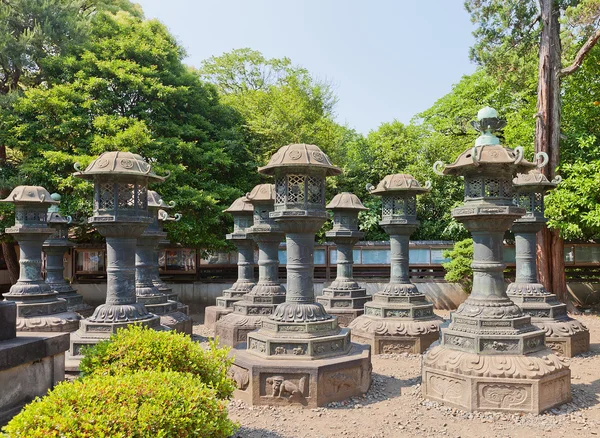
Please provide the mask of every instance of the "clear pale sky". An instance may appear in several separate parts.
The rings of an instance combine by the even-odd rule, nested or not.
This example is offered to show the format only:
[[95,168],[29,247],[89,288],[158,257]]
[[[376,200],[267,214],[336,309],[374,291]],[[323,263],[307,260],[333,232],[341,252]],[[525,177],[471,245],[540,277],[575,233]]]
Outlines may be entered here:
[[199,67],[202,60],[238,48],[248,47],[260,51],[267,57],[289,57],[293,63],[307,68],[313,76],[331,82],[339,99],[336,111],[337,120],[365,134],[381,124],[396,119],[406,124],[417,113],[428,108],[438,99],[450,91],[452,85],[476,69],[469,60],[468,51],[473,42],[473,26],[461,0],[204,0],[133,0],[141,5],[147,18],[157,18],[169,28],[188,53],[187,64]]

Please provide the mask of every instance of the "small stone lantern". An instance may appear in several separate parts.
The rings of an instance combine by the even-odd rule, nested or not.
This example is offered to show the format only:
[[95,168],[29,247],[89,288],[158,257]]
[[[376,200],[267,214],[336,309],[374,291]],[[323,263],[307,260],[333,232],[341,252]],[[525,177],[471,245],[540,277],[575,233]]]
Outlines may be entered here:
[[148,211],[152,221],[148,227],[137,240],[136,253],[136,288],[137,302],[144,304],[148,311],[161,317],[161,324],[177,331],[191,335],[192,329],[192,321],[186,314],[179,312],[177,302],[169,300],[166,294],[162,293],[153,281],[157,267],[154,263],[155,257],[158,253],[158,244],[166,235],[159,224],[159,212],[161,208],[169,208],[169,205],[164,202],[157,192],[148,190]]
[[434,341],[438,340],[441,320],[433,313],[433,306],[409,279],[409,238],[419,225],[416,215],[416,196],[430,191],[429,183],[422,187],[415,178],[408,174],[393,174],[385,177],[376,188],[368,187],[371,194],[382,196],[382,220],[380,224],[390,236],[390,250],[391,256],[390,281],[383,290],[375,294],[372,302],[365,304],[364,314],[352,322],[349,327],[353,329],[353,338],[355,342],[367,343],[371,345],[375,354],[405,352],[419,354],[426,350]]
[[[544,346],[544,332],[533,326],[530,318],[506,295],[504,279],[503,240],[505,231],[525,213],[525,209],[513,205],[513,179],[517,173],[526,173],[537,166],[523,158],[523,148],[519,147],[514,150],[501,145],[494,133],[505,125],[494,109],[487,107],[479,111],[474,127],[481,132],[474,146],[461,154],[453,164],[445,166],[437,161],[433,170],[443,175],[464,176],[465,204],[454,209],[451,214],[471,232],[474,244],[472,292],[452,315],[449,327],[442,329],[441,345],[432,348],[424,355],[422,370],[422,390],[425,397],[467,410],[537,413],[571,400],[570,371],[567,364]],[[547,156],[541,152],[537,157],[546,160]]]
[[552,189],[560,182],[560,176],[551,182],[541,173],[536,168],[527,173],[519,174],[513,181],[515,192],[514,198],[515,204],[526,210],[526,214],[514,221],[512,228],[515,236],[516,258],[516,281],[507,286],[507,296],[520,307],[525,314],[530,316],[534,326],[545,331],[546,336],[545,341],[547,346],[551,347],[554,352],[562,356],[571,357],[589,350],[590,334],[588,329],[579,321],[569,317],[567,313],[566,304],[560,302],[555,295],[547,291],[537,280],[536,245],[536,233],[543,229],[547,221],[544,215],[544,195],[547,190]]
[[214,329],[217,321],[225,315],[233,312],[233,304],[242,299],[242,297],[252,290],[255,284],[254,279],[254,243],[252,239],[246,235],[246,229],[252,225],[253,215],[253,207],[246,196],[237,199],[224,211],[232,214],[234,221],[234,228],[233,233],[225,235],[227,239],[232,241],[238,250],[238,277],[235,283],[230,288],[223,291],[223,295],[216,298],[216,306],[205,307],[205,324],[209,329]]
[[156,329],[162,329],[159,316],[149,313],[145,305],[136,301],[136,269],[135,264],[137,239],[152,222],[148,212],[148,184],[152,182],[162,182],[165,178],[155,174],[150,166],[139,154],[119,152],[105,152],[96,159],[82,172],[76,164],[75,177],[93,181],[94,185],[94,201],[93,216],[87,220],[106,238],[107,256],[107,287],[106,302],[96,308],[92,316],[81,321],[79,330],[72,334],[70,354],[67,361],[67,369],[76,368],[81,355],[80,350],[82,346],[96,343],[107,338],[118,329],[137,323]]
[[[93,307],[83,302],[83,296],[79,295],[72,285],[65,280],[64,275],[64,254],[75,245],[68,240],[68,232],[72,219],[70,216],[63,216],[59,213],[58,204],[53,204],[48,208],[47,219],[48,225],[56,231],[43,243],[43,249],[46,255],[46,277],[45,282],[49,285],[52,290],[58,292],[60,298],[67,300],[67,309],[85,318],[91,315],[94,309]],[[54,192],[50,197],[55,201],[60,202],[61,196]]]
[[252,191],[246,195],[254,207],[253,225],[246,229],[246,235],[255,241],[259,249],[259,280],[249,293],[233,304],[233,312],[220,319],[217,323],[215,333],[221,343],[232,346],[245,341],[249,332],[260,327],[262,320],[272,314],[277,305],[285,301],[285,290],[279,281],[279,267],[278,250],[280,242],[284,239],[284,234],[278,225],[269,215],[274,210],[275,188],[274,184],[261,184],[254,187]]
[[323,290],[323,295],[317,298],[318,302],[323,305],[328,314],[338,317],[339,326],[345,327],[364,312],[364,305],[373,298],[366,295],[366,289],[359,287],[358,283],[353,279],[353,249],[355,244],[364,237],[364,233],[360,232],[358,228],[358,215],[360,211],[368,210],[355,194],[344,192],[336,195],[326,207],[333,212],[333,229],[325,233],[327,238],[336,244],[337,260],[337,276],[330,286]]
[[76,330],[79,323],[79,316],[73,312],[68,311],[67,304],[52,287],[43,280],[41,271],[42,261],[41,257],[43,242],[51,235],[55,233],[54,229],[48,227],[47,216],[48,207],[59,202],[53,199],[45,188],[36,186],[17,186],[3,202],[9,202],[15,204],[15,225],[5,229],[5,234],[12,234],[19,245],[20,251],[20,275],[16,284],[12,285],[9,292],[4,294],[5,300],[15,302],[17,307],[16,331],[25,332],[67,332]]
[[370,384],[370,351],[369,347],[350,343],[350,330],[340,328],[335,317],[328,314],[320,303],[316,303],[313,283],[315,234],[328,217],[325,207],[325,180],[327,176],[338,175],[342,170],[332,165],[328,157],[316,145],[292,144],[281,148],[273,155],[266,166],[259,168],[260,173],[275,177],[275,198],[274,211],[269,214],[286,234],[287,258],[287,290],[285,302],[278,305],[270,316],[262,321],[262,327],[248,334],[248,342],[234,347],[235,361],[230,371],[239,386],[234,396],[254,405],[292,405],[314,407],[366,393]]

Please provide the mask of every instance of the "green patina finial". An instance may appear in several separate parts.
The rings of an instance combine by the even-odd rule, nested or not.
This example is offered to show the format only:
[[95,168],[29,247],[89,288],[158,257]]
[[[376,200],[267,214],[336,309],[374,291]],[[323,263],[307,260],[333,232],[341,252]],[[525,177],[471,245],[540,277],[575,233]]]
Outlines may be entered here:
[[[52,193],[50,196],[52,200],[59,202],[61,201],[61,195],[57,193]],[[59,212],[58,204],[53,204],[48,208],[48,212]]]
[[477,121],[471,122],[472,126],[482,134],[476,139],[475,146],[496,145],[500,143],[498,137],[493,133],[500,130],[506,126],[506,121],[499,118],[498,113],[495,109],[487,106],[478,111],[477,116]]

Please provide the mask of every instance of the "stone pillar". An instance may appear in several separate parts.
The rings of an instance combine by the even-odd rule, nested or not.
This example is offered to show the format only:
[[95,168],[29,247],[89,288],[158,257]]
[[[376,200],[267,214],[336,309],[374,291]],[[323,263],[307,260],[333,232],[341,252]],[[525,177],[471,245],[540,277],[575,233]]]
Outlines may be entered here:
[[160,208],[170,208],[155,191],[148,191],[148,207],[149,215],[152,221],[137,241],[136,252],[136,294],[138,303],[143,303],[149,312],[160,316],[161,324],[182,333],[192,335],[192,321],[186,314],[179,311],[177,302],[169,300],[167,296],[153,282],[157,266],[154,261],[158,251],[159,242],[167,236],[159,224],[159,214]]
[[[43,249],[46,255],[46,275],[45,282],[49,285],[52,290],[58,292],[58,296],[67,302],[67,308],[70,312],[74,312],[84,318],[90,316],[95,308],[83,302],[83,296],[79,295],[69,282],[64,279],[64,254],[75,245],[68,240],[68,232],[71,221],[71,216],[64,217],[60,214],[57,205],[53,205],[48,208],[47,219],[48,225],[56,231],[43,243]],[[61,196],[54,192],[50,197],[54,200],[60,202]]]
[[526,210],[526,214],[514,222],[512,229],[515,236],[516,256],[516,277],[515,282],[508,285],[507,294],[522,310],[525,314],[531,317],[533,325],[544,331],[546,335],[545,343],[557,354],[562,356],[571,357],[589,350],[590,336],[589,330],[579,321],[569,317],[567,313],[566,304],[560,302],[555,295],[547,291],[537,279],[536,248],[536,233],[542,229],[547,221],[544,215],[544,194],[546,190],[553,188],[560,182],[560,178],[555,181],[551,182],[541,173],[537,170],[531,170],[525,174],[519,174],[513,181],[516,193],[514,199],[515,203]]
[[327,218],[325,207],[325,178],[341,172],[318,147],[313,145],[296,144],[282,147],[272,157],[267,166],[258,169],[260,173],[275,176],[275,209],[269,216],[275,220],[286,234],[287,250],[287,291],[285,301],[277,306],[272,315],[262,321],[261,328],[248,334],[248,342],[234,348],[235,361],[231,371],[239,386],[234,396],[254,405],[297,405],[315,407],[365,393],[370,385],[370,351],[368,347],[350,343],[350,330],[339,327],[336,318],[328,315],[322,305],[315,302],[313,279],[314,264],[313,260],[315,235]]
[[416,196],[429,191],[429,185],[422,187],[410,174],[396,174],[387,176],[378,184],[377,188],[369,187],[372,194],[382,195],[382,220],[380,224],[390,236],[390,281],[383,290],[375,294],[372,302],[365,304],[364,314],[352,322],[349,327],[353,329],[353,341],[369,344],[375,354],[403,352],[421,354],[434,342],[438,340],[441,320],[433,312],[433,306],[410,280],[408,268],[409,244],[409,237],[417,228],[419,223],[416,217]]
[[215,332],[222,344],[232,346],[245,341],[249,332],[260,327],[261,323],[267,316],[272,314],[277,306],[285,301],[285,290],[279,281],[279,269],[278,250],[280,243],[284,237],[284,233],[276,223],[269,215],[274,210],[275,188],[273,184],[262,184],[255,187],[247,196],[254,207],[253,226],[246,229],[246,235],[254,240],[259,249],[259,280],[249,293],[233,304],[233,312],[223,317],[217,322]]
[[337,274],[336,278],[329,287],[323,290],[323,295],[317,298],[318,302],[323,305],[327,313],[338,318],[338,324],[343,327],[347,327],[354,319],[363,314],[365,303],[369,302],[372,298],[366,294],[366,289],[360,287],[353,278],[353,247],[364,235],[358,228],[358,212],[367,210],[355,194],[344,192],[335,196],[326,207],[333,212],[333,229],[325,234],[327,239],[336,243],[337,267]]
[[17,307],[17,320],[16,325],[17,331],[30,332],[67,332],[76,330],[79,323],[79,316],[67,310],[67,301],[61,299],[56,291],[52,289],[50,285],[44,282],[41,272],[42,261],[41,257],[43,241],[55,232],[47,224],[47,212],[48,206],[57,203],[43,187],[33,186],[17,186],[3,202],[10,202],[15,204],[15,225],[5,230],[6,234],[12,234],[19,244],[20,252],[20,275],[16,284],[12,285],[9,292],[4,295],[5,300],[15,302]]
[[87,220],[106,238],[107,254],[107,289],[106,302],[96,308],[92,316],[81,321],[79,330],[72,334],[70,351],[67,359],[67,369],[74,370],[78,368],[82,346],[94,344],[108,337],[118,329],[128,325],[138,323],[158,330],[167,329],[160,325],[160,317],[149,312],[143,304],[136,301],[136,248],[137,240],[152,221],[148,212],[148,182],[162,182],[165,178],[156,175],[141,156],[127,152],[104,152],[83,171],[76,172],[73,176],[94,181],[94,215]]
[[[424,397],[466,410],[538,413],[571,400],[570,371],[567,364],[544,346],[544,332],[531,325],[531,319],[506,295],[503,274],[503,235],[513,222],[525,213],[525,209],[512,205],[513,190],[512,179],[518,172],[524,173],[537,166],[523,158],[523,148],[510,149],[502,145],[493,133],[506,125],[492,108],[483,108],[478,114],[478,121],[473,124],[483,134],[475,141],[475,146],[462,153],[454,163],[440,170],[441,161],[434,164],[434,171],[443,175],[465,176],[465,204],[454,209],[452,215],[472,233],[474,243],[473,276],[473,288],[469,298],[452,314],[450,326],[442,330],[441,345],[431,348],[424,357],[422,370],[423,392]],[[543,152],[537,156],[547,158]]]
[[234,244],[238,250],[238,278],[231,288],[224,290],[222,296],[216,298],[216,306],[212,306],[206,307],[204,325],[213,330],[217,321],[223,316],[233,312],[233,304],[238,301],[254,287],[254,243],[246,234],[246,229],[252,226],[253,206],[248,200],[246,196],[235,200],[229,208],[224,211],[231,213],[234,219],[234,228],[233,232],[225,237]]

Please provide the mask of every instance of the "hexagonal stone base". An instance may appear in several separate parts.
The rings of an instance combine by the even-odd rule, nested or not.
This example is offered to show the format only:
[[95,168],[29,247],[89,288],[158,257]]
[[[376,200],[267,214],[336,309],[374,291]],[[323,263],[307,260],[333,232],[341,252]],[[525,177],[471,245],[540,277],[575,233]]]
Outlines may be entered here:
[[234,397],[251,405],[293,406],[313,408],[367,393],[371,382],[371,362],[369,346],[353,344],[348,354],[325,359],[305,360],[282,360],[261,358],[247,351],[244,343],[231,350],[236,359],[230,370],[230,374],[237,383],[238,388],[234,393]]
[[424,397],[452,406],[469,411],[497,411],[513,413],[531,413],[536,414],[571,400],[570,371],[566,364],[547,350],[530,355],[480,355],[450,350],[442,346],[436,346],[424,356],[422,371],[422,389]]
[[[159,303],[143,303],[148,311],[149,312],[158,315],[165,315],[169,313],[177,311],[177,303],[173,301],[167,301]],[[144,302],[142,301],[138,299],[138,302]]]
[[431,344],[439,339],[439,332],[435,332],[425,333],[421,336],[405,336],[399,335],[393,336],[389,335],[385,336],[381,336],[374,333],[369,333],[357,332],[353,329],[352,334],[352,342],[369,345],[371,347],[373,354],[388,354],[399,353],[422,354]]
[[233,308],[229,308],[218,306],[209,306],[205,308],[204,324],[208,329],[214,330],[217,321],[225,315],[227,315],[233,312]]
[[215,337],[218,337],[219,343],[220,345],[234,346],[247,341],[247,334],[259,328],[263,319],[266,317],[262,316],[255,316],[239,314],[234,312],[224,316],[215,324]]
[[329,308],[325,307],[326,312],[330,315],[337,317],[339,327],[347,327],[355,319],[364,314],[364,309],[351,309]]
[[545,342],[548,347],[552,349],[554,353],[560,356],[568,357],[570,358],[582,353],[589,351],[590,347],[590,335],[589,331],[583,331],[574,334],[571,336],[547,336]]
[[191,318],[183,312],[175,311],[176,312],[171,312],[164,315],[160,315],[160,324],[178,332],[190,335],[192,334],[192,330],[193,322]]

